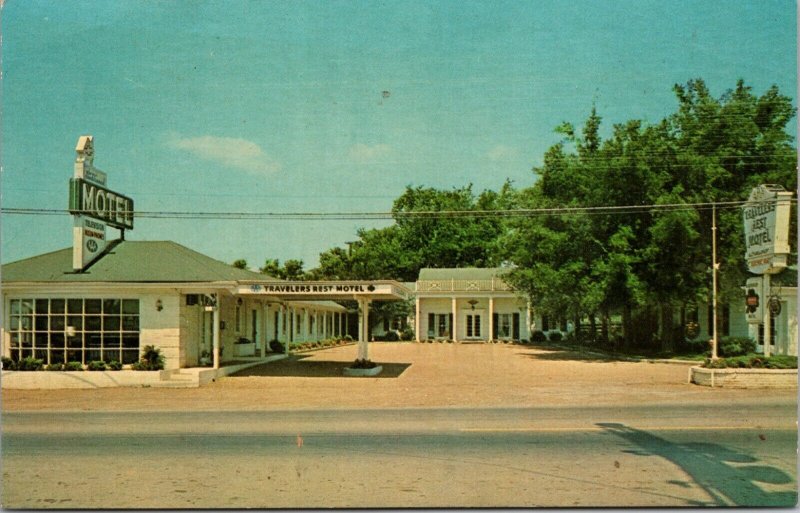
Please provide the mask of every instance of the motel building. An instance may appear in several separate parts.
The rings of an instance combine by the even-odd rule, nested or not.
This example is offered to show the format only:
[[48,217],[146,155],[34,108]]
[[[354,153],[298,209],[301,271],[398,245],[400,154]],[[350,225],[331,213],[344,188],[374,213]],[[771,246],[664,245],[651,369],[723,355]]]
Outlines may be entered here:
[[[181,369],[206,368],[217,371],[230,362],[262,361],[285,357],[297,344],[349,337],[358,342],[353,360],[369,360],[367,328],[371,302],[409,300],[412,292],[401,283],[384,280],[369,282],[292,282],[237,268],[170,241],[126,241],[125,232],[134,228],[133,200],[108,188],[108,175],[93,166],[94,152],[92,136],[82,136],[77,143],[74,175],[69,184],[70,211],[73,215],[73,247],[2,265],[2,314],[0,328],[3,356],[18,362],[26,358],[41,359],[44,365],[78,362],[85,366],[94,361],[119,362],[124,368],[140,360],[144,347],[153,345],[164,356],[165,366],[158,379],[167,380],[178,376]],[[2,387],[12,386],[25,375],[72,375],[71,380],[45,379],[52,387],[75,385],[98,373],[87,373],[80,378],[65,372],[25,373],[4,371]],[[140,384],[129,373],[106,372],[113,384],[94,383],[89,386],[112,386],[133,378],[129,384]],[[357,301],[358,311],[349,311],[338,302]],[[119,237],[110,238],[105,229],[119,229]],[[131,374],[145,377],[148,371],[138,371]]]
[[418,280],[415,285],[416,306],[415,313],[416,341],[437,340],[448,340],[459,342],[496,340],[501,341],[520,341],[529,339],[533,322],[532,311],[529,304],[501,279],[502,268],[459,268],[439,269],[425,268],[420,271]]

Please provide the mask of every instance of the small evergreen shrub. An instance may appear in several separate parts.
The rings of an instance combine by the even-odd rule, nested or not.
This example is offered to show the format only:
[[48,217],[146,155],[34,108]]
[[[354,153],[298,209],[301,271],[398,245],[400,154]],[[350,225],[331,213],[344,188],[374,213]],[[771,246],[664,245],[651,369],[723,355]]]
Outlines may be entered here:
[[63,365],[64,366],[63,370],[68,371],[83,371],[84,369],[82,363],[77,361],[70,361]]
[[537,330],[531,334],[531,342],[534,343],[542,343],[547,341],[547,338],[543,331]]
[[724,337],[719,341],[718,356],[730,357],[746,355],[755,352],[756,344],[754,340],[748,337]]
[[561,332],[557,331],[554,331],[549,333],[548,338],[550,342],[558,342],[562,340],[563,336]]
[[400,340],[400,336],[398,332],[393,330],[391,330],[387,332],[385,336],[385,340],[391,342],[395,342]]
[[17,370],[24,371],[35,371],[42,370],[44,366],[43,360],[31,357],[27,357],[20,360],[17,364]]
[[269,342],[269,346],[271,350],[272,351],[278,353],[283,353],[285,349],[283,344],[276,339],[274,339]]
[[98,360],[94,360],[96,361],[90,361],[87,365],[87,370],[92,371],[102,371],[106,370],[106,364],[104,361]]
[[10,358],[5,356],[0,359],[2,363],[2,369],[5,370],[16,370],[17,367],[15,362]]
[[106,364],[107,370],[117,371],[122,369],[122,363],[116,360],[112,360]]
[[758,354],[750,354],[732,357],[720,358],[716,360],[706,359],[702,367],[714,369],[737,368],[755,368],[778,369],[797,369],[797,357],[793,356],[779,355],[768,357]]
[[45,368],[46,371],[59,371],[63,370],[63,364],[59,363],[51,363],[53,364],[48,364]]
[[415,337],[415,333],[413,329],[412,329],[408,326],[406,326],[402,331],[400,335],[400,339],[403,341],[410,341],[414,339]]
[[131,368],[134,370],[148,371],[153,370],[162,370],[164,367],[164,357],[160,353],[161,350],[152,345],[148,345],[143,348],[141,357],[139,361],[132,364]]

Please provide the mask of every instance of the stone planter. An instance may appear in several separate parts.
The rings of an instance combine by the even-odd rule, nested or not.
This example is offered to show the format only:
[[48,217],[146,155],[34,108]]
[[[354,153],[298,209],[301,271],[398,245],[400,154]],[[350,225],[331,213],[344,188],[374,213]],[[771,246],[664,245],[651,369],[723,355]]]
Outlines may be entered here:
[[741,368],[711,369],[695,366],[690,369],[690,382],[702,386],[733,388],[797,388],[798,380],[798,374],[797,369],[749,369]]
[[382,372],[382,366],[378,365],[375,367],[366,369],[358,368],[352,368],[348,367],[344,369],[344,376],[360,376],[364,377],[375,376]]

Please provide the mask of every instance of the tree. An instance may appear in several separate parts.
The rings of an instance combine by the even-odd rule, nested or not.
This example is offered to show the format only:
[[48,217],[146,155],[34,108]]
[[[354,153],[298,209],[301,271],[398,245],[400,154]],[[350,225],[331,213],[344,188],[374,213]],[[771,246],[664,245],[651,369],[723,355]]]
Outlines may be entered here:
[[247,269],[247,261],[244,259],[237,259],[231,264],[235,267],[239,269]]

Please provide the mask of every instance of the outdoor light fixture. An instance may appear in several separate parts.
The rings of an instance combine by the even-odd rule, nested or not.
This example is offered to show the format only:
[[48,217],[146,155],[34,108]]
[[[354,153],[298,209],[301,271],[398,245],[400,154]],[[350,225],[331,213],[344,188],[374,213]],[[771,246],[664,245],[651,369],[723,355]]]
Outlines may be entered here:
[[241,306],[243,302],[242,298],[241,297],[237,299],[237,305]]
[[471,306],[471,308],[474,312],[475,309],[475,305],[479,302],[478,301],[473,299],[468,301],[468,302]]
[[161,311],[163,310],[163,303],[161,299],[157,299],[155,304],[156,308],[156,310],[160,312]]

